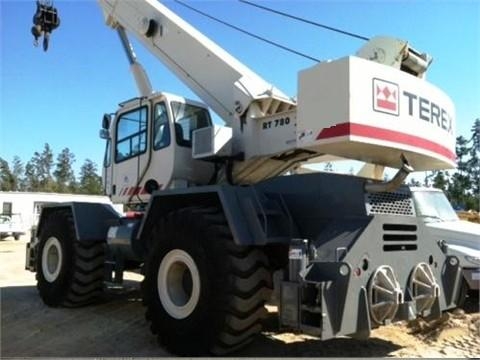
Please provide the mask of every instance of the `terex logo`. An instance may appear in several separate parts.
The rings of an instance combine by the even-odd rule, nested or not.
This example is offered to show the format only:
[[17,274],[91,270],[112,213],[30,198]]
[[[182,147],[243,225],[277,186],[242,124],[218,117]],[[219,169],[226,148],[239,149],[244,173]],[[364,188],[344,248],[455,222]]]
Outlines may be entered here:
[[441,128],[449,133],[452,133],[452,118],[450,114],[444,109],[435,103],[427,99],[412,93],[403,90],[403,95],[407,98],[408,106],[408,110],[409,116],[417,117],[422,120],[429,122]]
[[415,118],[428,122],[450,133],[453,132],[452,116],[443,108],[433,101],[419,95],[406,91],[400,92],[399,85],[395,83],[377,78],[373,78],[373,110],[375,111],[397,116],[400,114],[400,94],[402,94],[402,104],[403,108],[402,113],[405,116],[404,112],[406,107],[408,108],[408,115]]
[[373,108],[375,111],[382,112],[394,115],[399,115],[399,88],[397,84],[383,80],[374,78],[373,81]]

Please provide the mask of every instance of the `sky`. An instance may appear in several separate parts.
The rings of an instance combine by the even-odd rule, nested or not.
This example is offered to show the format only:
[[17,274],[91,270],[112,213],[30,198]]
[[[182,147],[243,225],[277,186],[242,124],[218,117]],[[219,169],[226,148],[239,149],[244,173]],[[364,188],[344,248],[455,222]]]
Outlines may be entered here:
[[[56,157],[67,146],[76,156],[76,171],[88,157],[101,167],[105,143],[98,136],[103,114],[114,112],[119,102],[137,96],[137,90],[116,33],[106,26],[100,8],[95,1],[55,1],[61,20],[61,26],[52,33],[49,50],[45,52],[39,47],[34,47],[31,33],[32,17],[36,8],[35,1],[12,1],[0,0],[0,66],[1,73],[0,94],[0,156],[11,163],[16,154],[25,164],[36,151],[41,151],[45,143],[49,143]],[[253,0],[259,4],[368,37],[386,35],[408,40],[416,50],[431,54],[434,59],[427,75],[427,80],[439,87],[451,97],[456,107],[457,123],[457,135],[469,136],[474,119],[480,117],[480,2],[475,0],[445,1],[400,1],[354,0],[267,1]],[[365,42],[360,40],[324,30],[268,13],[233,0],[209,1],[187,1],[190,5],[230,23],[322,60],[334,59],[355,53]],[[312,61],[290,54],[209,20],[172,1],[163,1],[169,8],[213,40],[265,79],[291,96],[297,95],[297,72],[314,65]],[[162,63],[132,39],[136,54],[148,73],[155,89],[195,99],[195,95],[164,67]]]

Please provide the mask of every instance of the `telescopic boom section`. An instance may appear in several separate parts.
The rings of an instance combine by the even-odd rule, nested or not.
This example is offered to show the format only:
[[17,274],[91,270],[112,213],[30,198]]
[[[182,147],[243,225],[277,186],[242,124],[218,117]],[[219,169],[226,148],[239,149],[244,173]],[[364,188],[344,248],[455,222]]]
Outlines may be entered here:
[[201,99],[230,126],[234,116],[243,114],[253,102],[257,102],[264,115],[270,115],[272,111],[287,110],[295,106],[294,101],[252,71],[176,15],[156,0],[98,0],[103,10],[107,24],[113,28],[122,27],[132,34],[152,52]]
[[150,81],[142,65],[138,62],[132,46],[127,36],[124,28],[119,26],[117,29],[118,34],[127,56],[131,69],[133,75],[139,91],[140,95],[144,97],[151,95],[153,91]]

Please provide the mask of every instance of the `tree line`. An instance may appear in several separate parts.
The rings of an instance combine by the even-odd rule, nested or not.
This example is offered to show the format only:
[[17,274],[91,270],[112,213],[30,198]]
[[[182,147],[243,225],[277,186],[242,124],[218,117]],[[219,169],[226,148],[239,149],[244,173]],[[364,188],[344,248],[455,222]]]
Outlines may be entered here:
[[57,156],[54,161],[54,154],[49,144],[47,142],[41,152],[35,152],[30,160],[25,165],[18,156],[15,156],[11,164],[6,160],[0,157],[0,191],[7,191],[48,192],[67,193],[92,194],[103,194],[102,180],[98,173],[98,167],[92,160],[86,159],[80,168],[79,175],[75,176],[73,165],[75,161],[75,156],[68,148],[64,148]]
[[479,211],[480,201],[480,118],[476,118],[471,129],[471,135],[467,137],[460,136],[456,138],[456,145],[457,167],[454,171],[438,171],[428,172],[425,178],[423,185],[436,187],[443,190],[452,204],[456,209],[471,210]]

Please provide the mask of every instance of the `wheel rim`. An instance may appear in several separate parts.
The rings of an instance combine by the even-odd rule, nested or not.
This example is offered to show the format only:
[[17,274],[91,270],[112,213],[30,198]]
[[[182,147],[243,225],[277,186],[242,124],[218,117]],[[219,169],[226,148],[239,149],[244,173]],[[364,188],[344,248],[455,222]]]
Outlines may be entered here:
[[42,272],[44,277],[47,282],[54,282],[58,278],[61,268],[63,260],[61,245],[58,239],[54,237],[49,237],[46,242],[42,252]]
[[418,263],[412,271],[410,279],[410,288],[412,292],[413,298],[415,301],[417,313],[421,313],[430,309],[440,294],[440,288],[429,265],[425,263]]
[[200,278],[198,269],[192,257],[186,252],[179,249],[175,249],[166,254],[162,260],[158,271],[157,280],[157,287],[160,300],[166,312],[175,319],[183,319],[189,316],[196,308],[200,294]]
[[370,314],[372,319],[379,324],[385,324],[393,319],[398,309],[399,304],[403,303],[403,293],[397,280],[393,270],[390,266],[384,265],[377,268],[371,277],[368,289]]

